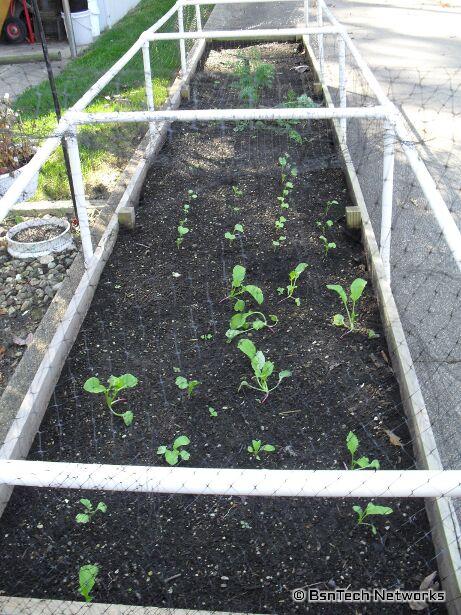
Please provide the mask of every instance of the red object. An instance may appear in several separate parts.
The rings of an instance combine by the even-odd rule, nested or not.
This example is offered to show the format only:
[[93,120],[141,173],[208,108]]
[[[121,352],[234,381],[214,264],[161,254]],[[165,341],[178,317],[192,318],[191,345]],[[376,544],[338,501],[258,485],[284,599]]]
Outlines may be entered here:
[[22,3],[26,22],[29,38],[29,43],[31,44],[35,43],[35,35],[33,30],[29,12],[28,9],[26,0],[22,0]]
[[[21,0],[26,24],[27,32],[28,36],[27,41],[31,44],[35,43],[35,35],[33,29],[29,11],[26,0]],[[11,0],[9,10],[11,18],[15,16],[15,6],[16,0]],[[11,24],[12,28],[15,24]]]

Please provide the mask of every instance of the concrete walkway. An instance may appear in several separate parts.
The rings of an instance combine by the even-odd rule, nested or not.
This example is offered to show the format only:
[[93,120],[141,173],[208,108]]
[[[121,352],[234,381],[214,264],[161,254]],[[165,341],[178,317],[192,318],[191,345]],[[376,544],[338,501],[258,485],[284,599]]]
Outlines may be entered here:
[[[0,99],[8,92],[12,100],[28,88],[39,84],[43,81],[47,79],[47,72],[44,62],[38,62],[18,64],[0,64]],[[2,59],[7,58],[11,55],[17,55],[35,53],[42,53],[42,49],[40,43],[29,45],[30,44],[17,45],[12,45],[0,44],[0,55]],[[62,58],[60,61],[52,61],[53,71],[55,75],[59,74],[67,64],[70,58],[70,50],[67,42],[55,42],[49,44],[49,51],[60,51]]]

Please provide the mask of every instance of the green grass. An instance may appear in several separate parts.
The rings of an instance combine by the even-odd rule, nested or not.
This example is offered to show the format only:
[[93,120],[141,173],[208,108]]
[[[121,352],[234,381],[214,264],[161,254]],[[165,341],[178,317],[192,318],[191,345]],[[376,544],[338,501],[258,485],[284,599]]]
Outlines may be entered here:
[[[128,14],[110,30],[104,32],[82,56],[70,62],[56,78],[57,90],[63,110],[71,106],[128,50],[141,34],[170,9],[175,0],[141,0],[138,6]],[[104,197],[116,179],[117,173],[130,157],[134,146],[146,131],[146,125],[124,124],[83,126],[79,132],[79,144],[87,194],[92,198]],[[143,64],[140,51],[88,107],[88,111],[146,110]],[[17,98],[14,104],[16,110],[21,114],[24,130],[38,143],[51,132],[56,124],[53,103],[47,80],[36,87],[30,88]],[[161,105],[168,95],[168,88],[179,66],[179,47],[177,41],[163,41],[155,45],[151,44],[151,57],[155,105]],[[35,200],[49,199],[56,200],[70,198],[61,147],[42,168]],[[161,30],[170,32],[176,23],[173,17]],[[191,19],[192,13],[187,12],[186,23]]]

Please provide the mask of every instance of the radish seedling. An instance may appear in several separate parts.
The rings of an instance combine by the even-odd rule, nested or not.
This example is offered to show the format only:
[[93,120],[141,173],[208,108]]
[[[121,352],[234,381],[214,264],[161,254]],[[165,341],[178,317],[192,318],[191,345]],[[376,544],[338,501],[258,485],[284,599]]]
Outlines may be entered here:
[[278,375],[278,380],[274,387],[270,387],[268,381],[274,370],[274,363],[266,360],[264,354],[260,351],[258,351],[252,341],[248,339],[243,339],[238,343],[238,347],[250,360],[254,375],[252,379],[256,382],[257,386],[251,385],[246,380],[242,381],[239,387],[239,391],[244,386],[264,393],[264,397],[260,400],[263,404],[271,392],[279,386],[283,379],[291,376],[292,372],[288,370],[281,371]]
[[287,294],[286,298],[293,298],[298,307],[302,301],[298,298],[294,298],[293,295],[297,287],[297,282],[300,276],[305,270],[309,265],[306,263],[299,263],[293,270],[289,272],[289,283],[286,288],[286,291],[282,287],[278,287],[277,290],[278,294],[283,294],[286,292]]
[[175,385],[176,384],[180,390],[187,390],[188,398],[191,398],[196,387],[202,383],[197,380],[188,380],[182,376],[178,376],[175,381]]
[[275,446],[268,444],[263,445],[261,440],[252,440],[252,444],[247,447],[247,451],[257,460],[260,460],[260,453],[265,452],[267,453],[276,451]]
[[107,507],[104,502],[99,502],[95,508],[93,507],[92,502],[88,499],[83,498],[78,501],[84,506],[84,512],[77,514],[75,518],[76,522],[81,524],[85,524],[89,523],[97,512],[106,513]]
[[243,283],[245,279],[246,274],[246,270],[243,266],[237,265],[233,267],[231,292],[230,290],[229,298],[233,298],[238,296],[246,292],[250,294],[259,305],[263,303],[263,294],[260,288],[256,286],[252,285],[244,285]]
[[197,199],[197,194],[192,190],[188,190],[188,198],[187,202],[183,205],[183,209],[184,217],[179,223],[177,230],[178,236],[175,243],[176,243],[178,249],[179,249],[184,240],[184,236],[191,230],[187,226],[187,216],[189,212],[191,205],[190,201]]
[[346,445],[351,455],[351,462],[350,469],[352,470],[357,469],[364,469],[369,468],[378,470],[380,467],[379,461],[375,459],[370,462],[369,457],[359,457],[358,459],[354,458],[359,446],[359,440],[354,432],[349,432],[346,439]]
[[79,570],[79,592],[84,598],[87,603],[92,601],[93,597],[91,596],[91,592],[95,584],[99,569],[97,565],[89,564],[82,566]]
[[230,321],[229,328],[226,332],[226,336],[229,344],[235,337],[246,332],[250,329],[257,331],[267,327],[271,330],[275,327],[278,322],[278,318],[274,315],[269,315],[269,319],[273,324],[270,325],[265,315],[261,312],[251,310],[247,312],[240,312],[233,315]]
[[373,535],[377,535],[377,530],[374,524],[363,521],[368,517],[373,515],[378,516],[385,516],[389,515],[393,513],[393,509],[389,507],[378,505],[376,505],[369,501],[364,511],[360,506],[356,505],[352,507],[352,508],[357,515],[357,525],[365,525],[370,527]]
[[214,408],[210,406],[208,406],[208,410],[211,417],[217,417],[218,415],[217,411]]
[[349,298],[341,285],[327,285],[328,289],[336,292],[339,296],[346,310],[347,322],[343,314],[336,314],[333,318],[333,323],[335,326],[348,328],[349,332],[356,330],[357,313],[356,306],[366,286],[367,282],[361,278],[356,278],[350,286]]
[[84,384],[84,390],[90,393],[97,394],[103,393],[105,398],[106,403],[109,409],[114,415],[122,418],[126,426],[128,426],[132,424],[134,416],[132,411],[127,411],[123,413],[116,412],[113,408],[115,404],[121,401],[118,397],[120,392],[127,388],[132,388],[136,386],[138,382],[137,378],[131,374],[128,373],[117,377],[111,375],[107,382],[108,382],[108,387],[104,386],[97,377],[90,377]]
[[224,237],[230,241],[231,243],[238,237],[237,233],[242,234],[244,233],[244,229],[243,225],[238,223],[234,227],[233,232],[231,232],[227,231],[224,235]]
[[276,198],[279,202],[282,209],[289,209],[289,203],[287,199],[294,187],[293,180],[298,174],[297,166],[289,161],[290,155],[286,154],[283,156],[279,157],[278,161],[281,168],[281,173],[282,195]]
[[285,240],[286,240],[286,236],[279,236],[277,239],[272,241],[273,248],[274,247],[280,247]]
[[329,242],[328,240],[324,235],[320,235],[319,238],[322,243],[323,243],[325,256],[328,256],[328,253],[330,249],[336,249],[336,247],[337,247],[335,242]]
[[157,454],[164,456],[166,462],[170,465],[177,465],[180,460],[187,461],[190,457],[190,453],[186,450],[182,448],[190,444],[190,441],[188,437],[183,435],[176,438],[173,443],[172,449],[168,449],[166,445],[159,446],[157,450]]
[[328,219],[324,221],[316,221],[317,226],[320,230],[323,235],[326,235],[327,231],[328,230],[332,228],[334,224],[332,220]]
[[283,229],[287,220],[284,216],[280,216],[278,220],[276,220],[275,225],[276,229],[280,230]]

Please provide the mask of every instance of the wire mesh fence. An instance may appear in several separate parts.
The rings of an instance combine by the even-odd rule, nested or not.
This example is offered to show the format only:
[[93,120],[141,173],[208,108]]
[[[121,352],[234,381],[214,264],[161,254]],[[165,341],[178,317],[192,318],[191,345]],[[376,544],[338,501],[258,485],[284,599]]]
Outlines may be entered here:
[[[45,258],[31,265],[44,297],[38,320],[58,289],[73,297],[72,275],[84,277],[68,308],[53,313],[61,327],[46,351],[49,365],[33,383],[25,399],[17,379],[2,398],[13,409],[23,403],[23,412],[12,424],[2,417],[4,447],[32,461],[154,466],[179,462],[179,468],[216,468],[216,483],[225,468],[283,470],[351,470],[365,480],[364,466],[399,471],[395,484],[404,484],[407,470],[416,470],[414,430],[405,413],[409,401],[395,374],[392,359],[399,349],[388,345],[359,233],[347,228],[344,209],[352,204],[332,123],[327,120],[176,122],[167,127],[165,144],[153,162],[144,185],[134,230],[120,232],[114,252],[102,252],[98,271],[84,271],[80,255],[63,263]],[[394,482],[364,498],[358,487],[346,488],[346,477],[338,476],[344,498],[320,489],[313,497],[260,497],[258,482],[247,493],[214,495],[186,494],[133,493],[135,481],[123,493],[105,489],[95,470],[74,491],[67,475],[60,488],[16,487],[0,521],[2,591],[5,596],[24,597],[23,612],[63,612],[63,604],[46,605],[45,599],[83,600],[81,566],[93,565],[86,588],[105,613],[113,603],[223,612],[357,612],[355,605],[310,605],[293,601],[292,589],[358,587],[398,589],[435,588],[460,572],[437,572],[438,564],[459,541],[455,533],[445,549],[436,548],[422,498],[390,496]],[[458,433],[459,274],[428,206],[397,143],[391,259],[391,285],[413,359],[436,444],[445,468],[459,469]],[[183,104],[184,109],[320,107],[326,103],[298,43],[220,43],[209,46]],[[79,137],[87,196],[95,202],[90,221],[94,242],[102,236],[109,246],[117,229],[104,227],[112,212],[96,199],[107,198],[118,174],[145,133],[147,125],[119,124],[81,127]],[[383,120],[347,119],[347,140],[376,236],[380,237]],[[6,384],[26,346],[38,353],[47,332],[9,291],[4,309],[15,308],[5,329]],[[91,111],[146,110],[144,72],[139,55],[92,104]],[[177,42],[165,41],[151,46],[155,101],[159,106],[181,61]],[[348,324],[348,313],[330,285],[340,284],[347,290],[355,278],[367,281],[352,330],[331,323],[338,312]],[[378,104],[352,57],[347,53],[347,105],[361,107]],[[241,342],[248,338],[276,366],[267,378],[277,390],[256,392],[242,383],[260,386]],[[323,35],[324,80],[339,107],[337,36]],[[44,166],[38,195],[67,198],[62,166],[58,158]],[[66,352],[70,352],[43,418],[33,410],[47,394],[42,383]],[[30,273],[2,255],[4,284],[21,286]],[[69,325],[71,310],[85,314],[92,291],[95,296],[79,334]],[[406,604],[369,604],[365,612],[409,612]],[[119,391],[103,392],[109,376],[134,375]],[[444,613],[459,597],[442,604],[421,602],[413,605],[432,613]],[[186,30],[197,27],[195,7],[185,7]],[[48,294],[41,281],[53,281],[58,264],[61,286]],[[45,136],[35,121],[24,128],[38,143]],[[290,271],[306,262],[290,294]],[[235,286],[235,265],[244,266],[246,277]],[[177,30],[176,16],[161,28],[165,32]],[[111,486],[126,479],[123,471],[111,477]],[[35,439],[23,437],[23,422]],[[309,37],[318,58],[317,38]],[[366,508],[372,501],[383,509]]]

